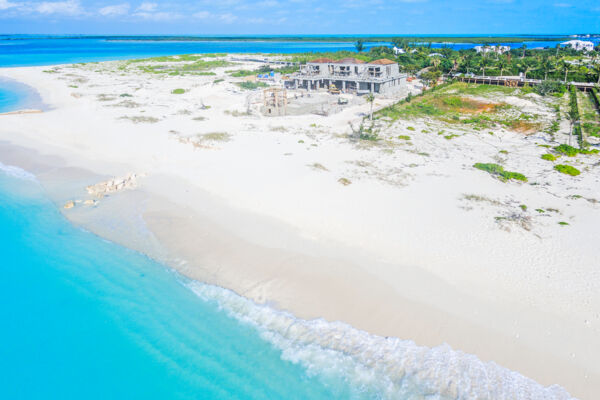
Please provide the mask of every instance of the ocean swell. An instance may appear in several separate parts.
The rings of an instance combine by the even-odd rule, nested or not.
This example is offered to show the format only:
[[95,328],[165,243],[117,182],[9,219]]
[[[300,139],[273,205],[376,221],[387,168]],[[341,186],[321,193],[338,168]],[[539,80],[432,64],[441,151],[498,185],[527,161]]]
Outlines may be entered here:
[[299,319],[288,313],[257,304],[226,289],[192,281],[185,283],[191,290],[206,301],[213,301],[233,317],[258,329],[262,337],[282,351],[282,358],[301,365],[306,368],[310,375],[323,377],[330,382],[337,381],[349,383],[355,391],[351,398],[390,399],[480,400],[484,399],[497,400],[567,400],[572,398],[565,389],[557,385],[546,387],[518,373],[491,362],[483,362],[475,356],[454,350],[446,344],[432,348],[420,346],[409,340],[373,335],[340,322],[328,322],[321,319],[308,321]]

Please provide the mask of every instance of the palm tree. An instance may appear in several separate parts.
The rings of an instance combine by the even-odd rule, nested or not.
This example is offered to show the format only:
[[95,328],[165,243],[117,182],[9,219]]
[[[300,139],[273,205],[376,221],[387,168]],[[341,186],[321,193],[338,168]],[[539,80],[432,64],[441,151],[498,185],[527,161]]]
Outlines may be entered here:
[[525,58],[526,53],[527,45],[523,43],[522,48],[521,46],[522,52],[522,57],[521,57],[522,59]]
[[358,53],[362,52],[364,48],[364,40],[362,39],[358,39],[355,44],[355,47]]
[[490,63],[488,59],[485,57],[483,57],[479,62],[478,64],[480,68],[482,71],[484,77],[486,76],[485,73],[486,68],[488,67]]
[[439,65],[440,65],[441,61],[439,57],[435,56],[436,57],[431,57],[431,62],[432,66],[436,69],[438,69]]
[[506,70],[510,65],[510,63],[507,57],[503,55],[499,58],[497,65],[497,67],[500,71],[500,75],[502,78],[504,70]]
[[555,65],[554,61],[551,57],[547,57],[542,60],[541,65],[541,69],[543,70],[544,74],[544,80],[548,80],[548,73],[554,70]]
[[592,72],[598,75],[597,85],[598,83],[600,86],[600,62],[597,60],[592,66],[591,68]]
[[534,61],[530,61],[526,59],[519,64],[519,67],[523,70],[524,74],[524,78],[527,79],[527,75],[531,70],[538,69],[533,67],[536,63],[535,64],[535,59]]
[[368,93],[365,98],[365,99],[369,104],[370,102],[370,121],[373,121],[373,106],[374,100],[375,98],[373,93]]
[[563,60],[560,60],[558,68],[560,71],[564,72],[564,83],[566,83],[568,78],[568,73],[570,72],[571,68],[571,64],[566,61],[567,60],[561,59]]
[[574,128],[575,125],[579,122],[577,119],[578,114],[576,110],[571,109],[567,112],[566,116],[570,123],[569,139],[568,144],[570,147],[572,144],[572,135]]
[[469,74],[469,69],[471,62],[473,58],[473,54],[469,53],[468,53],[461,57],[460,63],[464,65],[466,70],[466,73]]
[[490,50],[490,46],[487,44],[485,44],[482,49],[482,55],[484,58],[487,57],[488,53]]

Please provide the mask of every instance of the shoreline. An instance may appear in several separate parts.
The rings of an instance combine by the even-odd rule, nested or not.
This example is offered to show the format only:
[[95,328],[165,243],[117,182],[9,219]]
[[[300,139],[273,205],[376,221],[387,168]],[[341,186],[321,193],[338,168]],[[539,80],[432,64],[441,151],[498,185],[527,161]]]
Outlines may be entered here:
[[[190,279],[181,283],[203,300],[215,302],[229,314],[242,323],[251,325],[262,333],[264,339],[283,352],[282,357],[313,371],[344,371],[345,377],[393,394],[404,386],[411,388],[422,386],[425,394],[432,391],[452,397],[462,396],[464,384],[469,386],[469,394],[508,396],[522,395],[525,389],[532,400],[557,399],[573,399],[562,386],[555,384],[543,385],[491,360],[485,360],[451,347],[445,341],[437,344],[423,344],[424,334],[430,325],[428,320],[417,322],[424,315],[437,320],[449,317],[443,313],[421,304],[405,300],[401,320],[408,319],[421,337],[420,341],[383,334],[395,330],[390,326],[379,326],[371,329],[350,324],[345,320],[329,319],[324,315],[313,315],[293,310],[310,309],[311,305],[302,305],[290,308],[281,308],[279,304],[264,299],[254,293],[243,292],[223,286],[209,276],[187,268],[187,262],[172,257],[173,252],[166,250],[165,241],[156,239],[155,233],[172,234],[163,224],[146,223],[156,218],[178,218],[177,223],[181,222],[181,215],[158,212],[152,209],[174,206],[167,200],[154,197],[148,193],[135,191],[113,199],[101,210],[87,210],[74,214],[66,212],[60,203],[65,190],[70,191],[76,186],[65,183],[93,181],[103,177],[93,172],[67,166],[55,167],[57,161],[54,157],[52,165],[45,164],[45,160],[27,166],[37,171],[34,176],[57,209],[69,222],[104,239],[141,253]],[[16,160],[40,158],[34,151],[0,142],[0,157],[7,159],[6,152],[10,151],[13,164],[28,164]],[[468,331],[490,338],[491,332],[470,325]],[[143,212],[130,205],[140,201],[153,203]],[[450,359],[452,365],[469,365],[470,372],[446,364]],[[321,352],[329,352],[330,361],[321,360]],[[385,296],[378,286],[378,300]],[[477,379],[483,373],[489,381]],[[369,287],[363,276],[360,284]],[[206,227],[213,235],[215,226]],[[367,303],[365,312],[375,305]],[[372,373],[377,373],[374,384]],[[341,331],[345,340],[339,340]],[[431,367],[437,372],[432,374]]]
[[43,112],[42,110],[34,109],[22,109],[20,110],[12,111],[1,113],[0,112],[0,116],[9,115],[31,114],[41,113]]
[[[45,163],[29,165],[35,175],[40,175],[50,196],[70,220],[87,229],[166,263],[191,278],[230,289],[261,304],[269,304],[305,319],[324,318],[330,321],[340,320],[374,334],[415,340],[418,344],[433,347],[443,343],[520,372],[546,385],[559,384],[582,399],[593,394],[596,372],[589,370],[589,363],[564,356],[574,349],[583,356],[586,344],[594,343],[593,331],[577,330],[581,344],[569,343],[570,349],[551,349],[556,343],[568,343],[572,332],[558,328],[564,324],[576,323],[557,307],[545,314],[534,304],[508,304],[500,287],[497,295],[485,299],[481,293],[493,288],[480,281],[451,282],[445,277],[414,265],[414,260],[399,264],[393,256],[399,249],[391,248],[375,257],[377,247],[360,248],[354,239],[335,240],[328,234],[321,235],[273,216],[257,212],[252,195],[242,200],[236,194],[254,191],[252,184],[236,192],[224,187],[220,194],[211,193],[219,179],[206,184],[187,171],[181,171],[163,156],[160,168],[153,166],[150,159],[127,159],[125,151],[119,150],[108,159],[97,158],[114,143],[94,151],[96,158],[86,158],[92,147],[102,144],[95,140],[85,143],[105,124],[113,129],[123,128],[88,112],[90,120],[80,126],[96,122],[101,125],[86,137],[73,141],[75,136],[68,132],[69,141],[51,143],[52,132],[44,133],[41,125],[33,132],[15,135],[21,129],[36,126],[29,123],[0,132],[0,140],[11,140],[10,151],[0,151],[3,163],[17,165],[29,171],[25,163],[51,156]],[[121,192],[103,199],[98,207],[87,209],[75,207],[73,214],[61,208],[67,200],[85,197],[85,187],[111,177],[150,170],[155,172],[140,180],[140,188]],[[75,101],[59,90],[36,81],[41,94],[53,107],[50,112],[26,117],[41,118],[47,115],[51,124],[59,120],[62,106],[73,109]],[[536,326],[553,327],[554,337],[542,339],[536,336]],[[13,73],[30,82],[41,73],[27,73],[28,68],[15,68]],[[171,140],[157,140],[166,154],[175,151]],[[253,181],[261,190],[279,196],[272,186]],[[133,143],[147,133],[138,129],[131,133]],[[351,193],[359,202],[368,199],[350,186]],[[192,166],[191,154],[180,152],[184,162]],[[258,164],[255,170],[263,172],[273,164]],[[510,322],[519,326],[519,337],[515,338]],[[34,153],[16,151],[18,146],[29,147]],[[219,155],[213,150],[204,167]],[[225,171],[225,176],[233,177],[239,170]],[[483,284],[478,290],[469,291],[476,282]],[[426,186],[442,179],[432,176]],[[286,182],[275,175],[274,185]],[[263,141],[278,140],[271,133]],[[303,206],[298,202],[285,207],[291,208]],[[333,200],[322,210],[331,210]],[[291,169],[291,179],[299,179]],[[83,151],[77,155],[76,149],[82,146]],[[389,195],[379,188],[377,193]],[[366,189],[377,187],[365,184]],[[241,179],[233,179],[239,186]]]

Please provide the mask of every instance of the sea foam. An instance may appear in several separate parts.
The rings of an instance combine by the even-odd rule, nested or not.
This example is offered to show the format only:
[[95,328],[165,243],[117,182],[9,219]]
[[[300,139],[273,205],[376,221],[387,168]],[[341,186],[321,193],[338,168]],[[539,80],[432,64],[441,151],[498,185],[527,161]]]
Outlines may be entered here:
[[31,173],[21,168],[16,166],[6,165],[0,162],[0,171],[11,177],[19,179],[33,181],[37,181],[37,178]]
[[447,344],[431,348],[416,345],[413,341],[373,335],[340,322],[328,322],[322,319],[308,321],[299,319],[288,313],[255,303],[226,289],[192,281],[185,284],[200,297],[208,301],[214,301],[233,317],[258,329],[263,338],[282,351],[282,358],[301,365],[312,375],[325,377],[330,381],[335,379],[349,383],[356,390],[357,398],[394,399],[479,400],[483,399],[504,400],[566,400],[572,398],[565,389],[557,385],[546,387],[518,373],[491,362],[483,362],[475,356],[453,349]]

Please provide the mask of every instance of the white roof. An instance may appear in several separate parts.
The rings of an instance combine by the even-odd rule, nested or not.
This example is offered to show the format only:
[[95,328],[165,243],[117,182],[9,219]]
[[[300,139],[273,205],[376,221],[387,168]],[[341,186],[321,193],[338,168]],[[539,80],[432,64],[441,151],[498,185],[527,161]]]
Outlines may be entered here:
[[577,44],[581,45],[585,45],[589,46],[590,45],[594,46],[594,43],[590,41],[572,40],[570,41],[569,41],[561,43],[562,45]]

